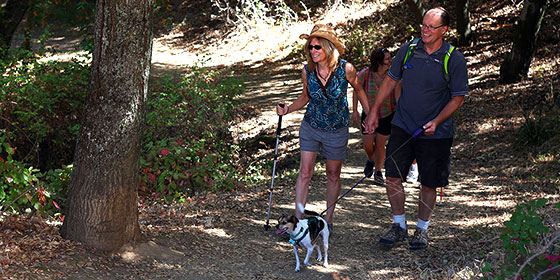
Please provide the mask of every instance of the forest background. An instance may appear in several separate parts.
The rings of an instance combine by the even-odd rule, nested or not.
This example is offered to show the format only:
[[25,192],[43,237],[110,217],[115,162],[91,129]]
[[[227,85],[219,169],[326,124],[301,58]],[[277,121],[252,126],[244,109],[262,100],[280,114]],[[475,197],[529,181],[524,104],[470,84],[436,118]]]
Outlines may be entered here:
[[[394,52],[403,43],[418,35],[418,15],[426,8],[441,5],[453,12],[458,5],[465,8],[470,34],[453,30],[447,37],[466,56],[469,67],[471,98],[457,114],[457,132],[454,158],[464,170],[459,172],[464,188],[479,189],[472,194],[492,217],[473,226],[463,226],[455,241],[470,248],[469,254],[453,259],[467,263],[462,267],[446,270],[436,263],[421,263],[378,278],[511,278],[518,274],[527,278],[557,278],[560,262],[558,205],[560,186],[559,50],[558,1],[290,1],[195,1],[161,0],[148,3],[153,10],[151,29],[154,39],[150,77],[134,191],[137,196],[139,217],[136,221],[145,241],[190,227],[216,228],[232,233],[227,217],[218,222],[215,211],[251,202],[239,209],[242,213],[261,212],[266,204],[272,167],[275,123],[273,105],[283,97],[276,88],[297,88],[297,69],[304,58],[298,34],[308,33],[314,22],[326,22],[334,26],[347,47],[346,57],[359,68],[366,67],[368,54],[375,48],[387,47]],[[58,232],[65,218],[77,141],[87,106],[95,28],[95,1],[14,1],[26,4],[16,25],[2,22],[5,32],[12,27],[13,35],[1,49],[0,106],[0,249],[0,276],[10,279],[83,277],[84,271],[94,270],[100,278],[116,266],[123,272],[110,278],[128,278],[139,262],[126,261],[126,254],[142,248],[139,242],[131,249],[105,250],[60,237]],[[291,147],[281,157],[278,178],[280,193],[294,184],[298,151]],[[515,48],[516,43],[530,43],[521,47],[530,62],[525,72],[505,80],[508,56]],[[530,5],[542,13],[533,41],[520,39],[520,23]],[[275,85],[267,84],[264,74],[296,75]],[[17,14],[8,0],[0,4],[3,21]],[[321,272],[334,278],[360,274],[335,269]],[[172,218],[178,211],[187,221],[178,227]],[[291,134],[282,138],[287,147],[297,139]],[[466,211],[473,201],[467,200],[455,211]],[[195,239],[183,242],[188,249],[201,241]],[[163,260],[150,256],[154,270]],[[143,276],[158,275],[155,271],[142,270]],[[60,271],[61,262],[69,268]]]

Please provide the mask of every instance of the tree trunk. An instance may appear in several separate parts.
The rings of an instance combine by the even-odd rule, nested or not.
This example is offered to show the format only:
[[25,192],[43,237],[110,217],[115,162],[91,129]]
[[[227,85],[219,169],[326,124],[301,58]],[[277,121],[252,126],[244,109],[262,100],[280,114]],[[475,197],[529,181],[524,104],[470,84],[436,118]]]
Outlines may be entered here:
[[26,11],[27,11],[29,2],[26,0],[8,0],[4,8],[0,9],[0,58],[3,57],[4,50],[9,49],[11,40],[14,32],[24,16]]
[[460,47],[461,46],[469,45],[471,41],[472,32],[471,28],[469,6],[469,0],[455,0],[455,11],[457,26],[457,31],[459,35],[459,39],[457,43]]
[[418,26],[422,23],[425,10],[422,3],[424,1],[420,0],[406,0],[405,2],[407,3],[411,12],[413,13],[416,24],[416,26]]
[[547,0],[525,0],[524,6],[520,17],[517,29],[513,36],[513,44],[511,52],[506,56],[500,68],[500,83],[510,83],[517,82],[527,75],[532,59],[536,50],[536,40],[548,2]]
[[148,84],[152,47],[151,17],[153,6],[153,0],[98,0],[96,6],[96,15],[93,59],[85,109],[77,144],[71,184],[68,196],[67,211],[61,231],[61,236],[104,251],[115,251],[125,244],[139,240],[141,236],[138,222],[137,191],[141,134]]

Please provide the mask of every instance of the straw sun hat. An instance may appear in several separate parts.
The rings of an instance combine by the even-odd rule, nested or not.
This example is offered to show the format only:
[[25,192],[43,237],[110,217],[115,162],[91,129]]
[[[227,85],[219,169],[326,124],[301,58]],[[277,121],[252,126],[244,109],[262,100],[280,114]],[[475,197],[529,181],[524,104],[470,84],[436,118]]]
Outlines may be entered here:
[[334,45],[341,56],[344,52],[344,46],[338,39],[336,33],[333,28],[327,25],[323,24],[316,24],[312,29],[310,34],[301,34],[299,37],[302,39],[309,39],[315,37],[320,37],[328,40],[334,44]]

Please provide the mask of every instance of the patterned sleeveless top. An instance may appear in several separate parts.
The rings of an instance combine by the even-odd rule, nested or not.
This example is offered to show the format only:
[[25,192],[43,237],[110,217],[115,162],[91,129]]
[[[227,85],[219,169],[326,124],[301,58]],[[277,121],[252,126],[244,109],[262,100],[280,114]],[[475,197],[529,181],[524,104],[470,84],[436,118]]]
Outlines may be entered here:
[[[377,94],[378,87],[375,83],[375,78],[376,74],[367,68],[358,73],[358,80],[364,87],[370,108],[374,104],[375,98]],[[394,93],[394,91],[391,91],[389,97],[383,101],[379,109],[378,117],[382,118],[386,117],[395,112],[396,103]]]
[[326,87],[322,85],[318,79],[316,71],[310,72],[305,65],[307,80],[307,90],[310,97],[304,117],[304,121],[308,122],[313,128],[330,131],[333,131],[348,126],[349,122],[349,112],[347,98],[348,81],[346,78],[345,66],[347,61],[340,59],[337,67],[328,80]]

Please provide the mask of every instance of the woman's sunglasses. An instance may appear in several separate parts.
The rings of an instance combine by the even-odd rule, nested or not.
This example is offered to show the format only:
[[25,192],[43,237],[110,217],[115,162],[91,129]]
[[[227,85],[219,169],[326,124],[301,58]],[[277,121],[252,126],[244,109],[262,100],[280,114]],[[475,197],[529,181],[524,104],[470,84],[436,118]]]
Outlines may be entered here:
[[322,48],[322,46],[320,45],[308,45],[308,49],[310,50],[314,49],[317,50],[321,50]]

